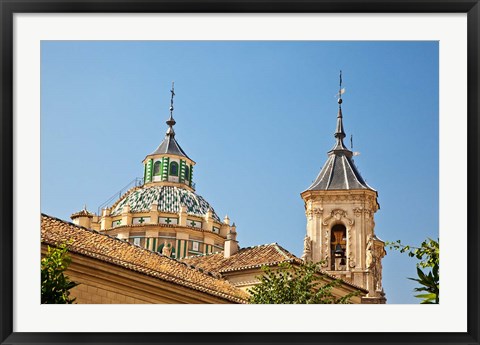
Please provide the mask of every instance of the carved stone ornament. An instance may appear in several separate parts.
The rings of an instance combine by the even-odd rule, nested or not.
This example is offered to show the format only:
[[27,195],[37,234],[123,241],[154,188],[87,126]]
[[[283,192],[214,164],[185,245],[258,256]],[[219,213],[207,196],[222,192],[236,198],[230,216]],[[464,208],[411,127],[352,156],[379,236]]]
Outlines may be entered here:
[[323,216],[323,208],[314,208],[313,213],[314,211],[314,213],[317,218],[321,216],[322,214]]
[[363,210],[361,209],[363,208],[354,208],[353,210],[356,217],[362,216],[361,215]]
[[333,209],[330,214],[330,216],[324,219],[323,224],[324,225],[328,225],[332,219],[333,218],[337,220],[341,220],[344,217],[348,225],[350,225],[350,226],[354,224],[354,220],[347,217],[347,213],[345,210],[339,209]]
[[371,269],[374,265],[374,260],[373,243],[372,236],[370,235],[367,242],[366,251],[366,267],[367,269]]
[[325,232],[324,243],[324,252],[327,258],[327,253],[329,253],[329,244],[330,234],[328,228]]
[[353,258],[352,249],[352,234],[351,229],[347,228],[348,247],[348,256],[352,258]]
[[328,255],[325,255],[323,260],[322,261],[320,266],[325,268],[326,267],[328,266],[328,259],[329,259]]
[[350,268],[354,268],[356,267],[356,263],[353,256],[349,257],[349,266]]
[[365,209],[364,212],[364,213],[366,217],[367,218],[371,218],[372,214],[372,211],[370,210]]
[[311,244],[312,242],[309,236],[307,234],[304,239],[304,249],[302,257],[301,257],[304,262],[311,262],[312,260],[312,246]]
[[309,220],[312,220],[313,216],[313,211],[310,209],[306,211],[306,215]]

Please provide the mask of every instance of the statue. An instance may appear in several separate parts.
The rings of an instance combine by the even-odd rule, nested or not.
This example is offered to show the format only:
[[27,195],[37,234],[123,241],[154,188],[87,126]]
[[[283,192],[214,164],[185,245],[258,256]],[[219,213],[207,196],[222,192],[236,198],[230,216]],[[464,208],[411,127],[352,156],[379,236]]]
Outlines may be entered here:
[[376,238],[374,241],[374,236],[370,235],[368,239],[366,250],[366,267],[372,274],[373,279],[372,283],[375,291],[379,292],[383,291],[382,284],[382,268],[381,259],[387,254],[384,248]]
[[377,247],[376,249],[375,258],[376,256],[375,265],[375,271],[376,289],[377,291],[381,291],[383,290],[382,285],[382,267],[381,260],[386,254],[386,252],[383,246],[381,247]]
[[167,243],[165,240],[162,250],[162,255],[164,255],[170,257],[172,252],[172,247],[171,243]]
[[372,268],[374,259],[373,254],[373,243],[372,236],[370,235],[367,243],[366,252],[366,268],[368,269]]
[[304,249],[303,254],[301,258],[304,262],[311,262],[312,260],[311,244],[311,240],[309,236],[307,234],[304,239]]

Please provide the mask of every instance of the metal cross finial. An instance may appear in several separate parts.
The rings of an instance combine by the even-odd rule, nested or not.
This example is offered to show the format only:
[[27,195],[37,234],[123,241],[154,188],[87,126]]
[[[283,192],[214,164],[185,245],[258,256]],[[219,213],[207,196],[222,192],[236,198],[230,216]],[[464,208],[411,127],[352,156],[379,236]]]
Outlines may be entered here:
[[170,110],[170,117],[166,122],[166,123],[169,127],[167,130],[167,135],[174,136],[175,134],[173,127],[175,124],[176,123],[174,119],[173,118],[173,109],[174,111],[173,100],[175,95],[174,88],[174,83],[172,80],[172,89],[170,90],[171,94],[171,102],[169,110]]
[[174,109],[173,104],[173,100],[175,95],[174,90],[174,81],[172,81],[172,89],[170,90],[171,94],[171,99],[170,112],[172,113]]
[[339,80],[339,84],[338,101],[339,106],[341,109],[342,99],[342,95],[345,91],[345,88],[342,88],[342,71],[340,70]]

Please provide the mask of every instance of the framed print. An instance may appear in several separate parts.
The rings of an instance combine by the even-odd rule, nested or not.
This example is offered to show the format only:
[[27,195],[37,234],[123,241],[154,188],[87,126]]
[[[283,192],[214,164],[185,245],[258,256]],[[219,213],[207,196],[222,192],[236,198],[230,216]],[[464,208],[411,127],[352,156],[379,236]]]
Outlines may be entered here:
[[[478,163],[479,2],[325,2],[294,3],[228,2],[34,2],[2,1],[2,197],[1,343],[196,343],[201,342],[286,343],[478,343]],[[65,250],[66,294],[48,294],[45,287],[56,250]],[[298,292],[297,279],[310,263],[324,288]],[[439,261],[442,265],[442,294],[439,298]],[[277,278],[288,288],[268,287]],[[38,284],[40,260],[42,284]]]

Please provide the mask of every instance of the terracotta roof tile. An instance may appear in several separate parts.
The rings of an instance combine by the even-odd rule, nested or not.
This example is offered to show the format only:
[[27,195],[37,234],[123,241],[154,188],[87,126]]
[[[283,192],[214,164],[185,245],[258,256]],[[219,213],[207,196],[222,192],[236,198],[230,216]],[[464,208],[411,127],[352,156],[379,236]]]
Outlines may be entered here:
[[57,245],[61,243],[70,242],[69,251],[77,253],[110,263],[166,281],[193,289],[237,303],[245,303],[248,298],[247,294],[226,281],[216,277],[212,274],[170,258],[158,253],[147,250],[124,241],[56,218],[42,214],[41,219],[41,242],[50,245]]
[[241,270],[265,266],[270,266],[278,264],[282,262],[294,262],[301,263],[301,260],[276,243],[262,245],[251,247],[243,248],[233,255],[228,258],[224,258],[223,252],[207,255],[192,256],[182,259],[181,261],[212,272],[219,273]]
[[[215,273],[224,273],[249,269],[265,266],[274,266],[284,262],[290,262],[294,264],[302,264],[303,261],[276,243],[243,248],[228,258],[224,258],[223,251],[213,254],[192,256],[181,259],[181,261],[199,268]],[[343,280],[343,283],[366,292],[369,292],[363,288],[350,282]],[[337,277],[324,271],[319,272],[332,279],[338,279]]]
[[81,211],[74,213],[69,217],[72,219],[74,219],[82,216],[86,216],[90,218],[91,218],[95,215],[94,214],[90,212],[85,209],[82,209]]

